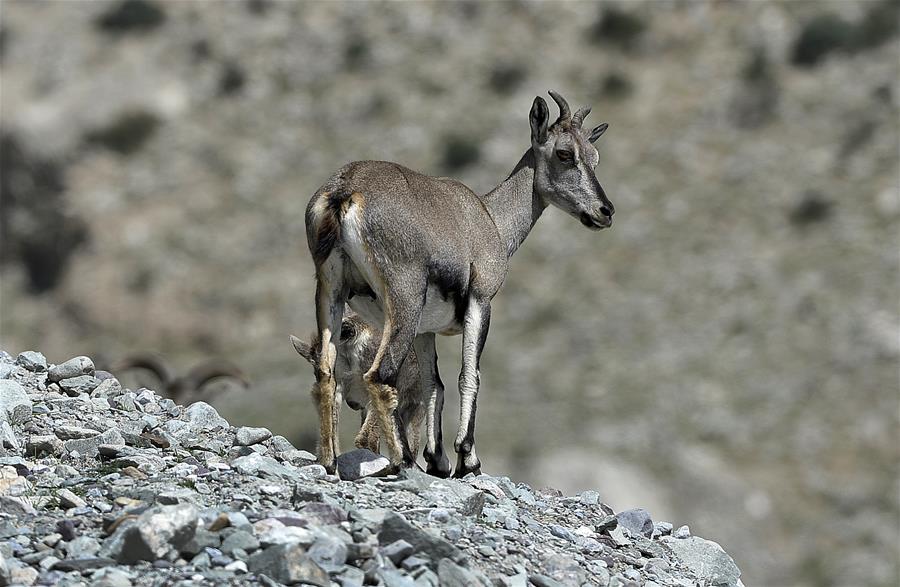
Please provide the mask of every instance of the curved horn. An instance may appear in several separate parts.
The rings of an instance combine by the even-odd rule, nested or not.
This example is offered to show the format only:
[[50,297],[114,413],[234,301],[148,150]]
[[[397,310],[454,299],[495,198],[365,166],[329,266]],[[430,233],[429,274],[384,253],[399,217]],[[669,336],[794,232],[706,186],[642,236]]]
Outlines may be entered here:
[[553,90],[549,90],[549,94],[557,104],[559,108],[560,112],[559,117],[556,123],[562,122],[571,118],[571,111],[569,106],[565,99],[559,94]]
[[110,366],[110,370],[113,372],[123,371],[136,368],[148,370],[156,376],[165,387],[169,385],[173,379],[172,371],[168,367],[167,361],[161,356],[150,353],[135,353],[117,361]]
[[578,110],[572,117],[572,124],[574,128],[581,128],[583,124],[585,118],[589,115],[591,111],[591,107],[583,107]]
[[190,390],[197,390],[211,380],[220,377],[231,377],[236,379],[241,382],[244,387],[249,387],[249,382],[241,370],[231,362],[223,360],[211,360],[199,364],[192,368],[183,378],[186,388]]

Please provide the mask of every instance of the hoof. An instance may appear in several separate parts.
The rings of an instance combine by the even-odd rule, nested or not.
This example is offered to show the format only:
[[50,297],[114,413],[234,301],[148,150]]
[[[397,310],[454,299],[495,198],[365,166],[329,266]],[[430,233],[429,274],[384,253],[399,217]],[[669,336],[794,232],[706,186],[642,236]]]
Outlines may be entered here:
[[444,460],[436,465],[432,463],[428,463],[426,473],[435,477],[442,478],[449,478],[451,473],[449,462],[446,458]]
[[336,473],[337,467],[336,460],[332,460],[329,464],[320,460],[319,462],[325,469],[327,474],[332,475]]

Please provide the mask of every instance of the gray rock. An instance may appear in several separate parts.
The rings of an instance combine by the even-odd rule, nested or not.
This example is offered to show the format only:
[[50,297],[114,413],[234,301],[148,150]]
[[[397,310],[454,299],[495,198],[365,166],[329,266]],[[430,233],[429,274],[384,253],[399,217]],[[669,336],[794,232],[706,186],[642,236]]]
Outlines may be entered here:
[[673,524],[663,521],[661,522],[656,522],[654,525],[654,536],[662,536],[671,535],[673,531]]
[[17,369],[16,366],[4,363],[0,363],[0,379],[5,379],[10,378]]
[[251,572],[264,574],[283,584],[289,585],[302,582],[320,587],[329,587],[331,583],[327,572],[323,569],[305,553],[303,547],[298,544],[283,544],[270,547],[251,556],[248,562],[248,567]]
[[99,552],[101,545],[99,541],[89,536],[80,536],[71,541],[66,544],[65,549],[68,558],[75,559],[94,557]]
[[24,351],[17,356],[16,363],[17,364],[32,372],[42,372],[47,370],[48,364],[45,356],[39,352],[33,351]]
[[62,380],[76,377],[84,375],[94,375],[94,365],[91,359],[85,356],[78,356],[52,367],[48,371],[47,381],[52,382],[59,382]]
[[399,565],[403,560],[413,554],[415,549],[412,544],[402,539],[393,542],[385,546],[380,549],[380,554],[390,559],[395,565]]
[[25,453],[31,456],[39,456],[42,454],[47,454],[51,456],[57,456],[62,454],[63,450],[63,444],[61,440],[51,433],[45,436],[32,436],[25,444]]
[[7,422],[12,425],[20,424],[31,418],[32,408],[32,404],[23,386],[16,381],[10,380],[0,380],[0,421]]
[[68,489],[62,489],[56,494],[59,500],[60,506],[66,509],[84,507],[88,504],[81,498]]
[[472,571],[463,567],[448,559],[441,559],[438,565],[437,572],[441,587],[491,587],[491,583],[485,583],[482,578]]
[[152,561],[163,558],[170,548],[179,549],[192,539],[197,529],[198,513],[194,506],[187,504],[155,507],[141,514],[135,522],[122,524],[105,542],[100,555],[110,557],[127,564],[133,564],[141,560]]
[[348,553],[348,549],[345,543],[341,540],[332,536],[323,534],[317,537],[313,545],[308,549],[307,554],[319,565],[328,572],[335,572],[341,569],[347,559]]
[[616,515],[619,526],[625,529],[635,536],[641,535],[648,538],[652,536],[654,528],[653,522],[649,513],[644,509],[640,508],[636,508],[621,512]]
[[[401,515],[390,511],[385,515],[381,529],[378,534],[379,542],[387,544],[400,540],[404,540],[413,545],[415,552],[427,555],[433,561],[439,561],[445,558],[453,560],[460,560],[462,555],[458,549],[447,541],[432,535],[412,525]],[[433,562],[431,568],[435,569],[435,563]]]
[[481,515],[485,502],[485,496],[484,492],[474,488],[468,484],[454,479],[441,479],[433,477],[414,468],[403,471],[409,481],[413,482],[422,498],[433,505],[456,510],[463,515],[476,517]]
[[249,446],[257,444],[266,440],[272,437],[272,433],[268,429],[260,427],[240,427],[236,429],[235,436],[235,444],[242,446]]
[[[540,574],[536,574],[529,577],[529,582],[536,587],[566,587],[566,584],[560,582],[548,576]],[[571,585],[576,585],[576,583],[571,583]]]
[[564,585],[581,585],[587,581],[587,573],[579,564],[575,559],[561,554],[556,554],[548,557],[543,561],[543,566],[548,576]]
[[83,393],[88,394],[95,389],[101,384],[100,380],[95,377],[88,375],[84,375],[62,380],[58,384],[62,390],[71,396],[76,396]]
[[207,548],[219,548],[221,540],[219,533],[210,531],[203,528],[197,528],[194,536],[179,549],[181,553],[193,557],[204,551]]
[[101,383],[91,392],[91,397],[102,398],[111,398],[120,395],[123,390],[119,381],[115,378],[108,378],[106,379],[101,379]]
[[248,532],[243,530],[238,530],[233,532],[222,542],[221,549],[225,554],[233,555],[235,550],[240,549],[246,552],[252,552],[258,549],[260,545],[259,541],[255,536]]
[[55,428],[54,432],[57,437],[62,440],[85,439],[92,438],[101,434],[100,431],[88,428],[73,426],[63,425]]
[[96,571],[91,577],[91,583],[92,587],[131,587],[132,583],[131,578],[131,574],[123,570],[115,568],[106,568]]
[[255,452],[245,456],[239,457],[231,462],[231,467],[236,471],[244,475],[257,476],[273,477],[285,479],[294,479],[299,474],[279,463],[273,458]]
[[192,431],[210,431],[222,429],[227,429],[229,426],[228,422],[218,414],[214,407],[205,402],[200,401],[192,404],[185,410],[184,415],[186,417]]
[[337,468],[339,477],[343,480],[354,481],[364,477],[373,477],[382,476],[391,472],[391,465],[388,459],[367,449],[360,448],[342,454],[337,457]]
[[589,490],[581,493],[579,499],[582,504],[587,505],[598,505],[600,497],[598,491]]
[[737,587],[739,583],[741,572],[732,559],[717,543],[698,537],[690,537],[681,539],[669,537],[665,537],[661,541],[671,549],[675,554],[702,583],[716,587]]
[[571,531],[566,528],[562,526],[554,524],[550,526],[550,532],[552,535],[574,543],[576,540],[576,536]]
[[377,577],[381,579],[381,583],[386,587],[415,587],[415,583],[412,578],[411,578],[397,570],[384,567],[377,570]]
[[691,533],[690,529],[688,525],[682,525],[672,533],[672,536],[679,539],[683,539],[691,537]]
[[270,445],[272,452],[276,453],[283,453],[291,451],[296,450],[290,441],[283,436],[279,435],[276,435],[272,437]]
[[68,440],[64,442],[64,447],[65,451],[70,453],[75,452],[82,456],[95,457],[99,454],[99,446],[104,445],[126,446],[124,439],[117,429],[112,428],[96,436],[88,438]]
[[282,459],[289,463],[302,468],[302,467],[315,464],[317,459],[315,455],[305,450],[291,450],[278,454]]
[[7,421],[0,419],[0,449],[6,448],[17,451],[21,448],[14,430]]
[[11,582],[10,571],[3,555],[0,551],[0,587],[4,587],[8,586]]

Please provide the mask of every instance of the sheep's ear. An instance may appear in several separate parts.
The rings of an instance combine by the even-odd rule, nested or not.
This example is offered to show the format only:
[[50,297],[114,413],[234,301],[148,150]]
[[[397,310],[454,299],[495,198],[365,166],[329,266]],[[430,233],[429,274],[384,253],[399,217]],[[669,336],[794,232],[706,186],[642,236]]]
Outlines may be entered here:
[[310,345],[304,342],[295,336],[291,335],[290,338],[292,344],[297,353],[311,364],[315,365],[312,355],[312,349]]
[[589,142],[593,143],[599,139],[606,131],[608,127],[608,123],[603,123],[593,128],[588,138]]

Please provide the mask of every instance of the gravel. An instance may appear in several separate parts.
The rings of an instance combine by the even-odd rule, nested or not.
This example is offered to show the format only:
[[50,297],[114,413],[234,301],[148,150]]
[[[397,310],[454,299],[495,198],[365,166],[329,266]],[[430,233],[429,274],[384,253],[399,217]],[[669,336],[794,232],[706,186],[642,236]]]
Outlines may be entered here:
[[311,462],[312,455],[264,428],[232,427],[212,406],[201,401],[182,409],[146,389],[128,390],[109,377],[96,386],[65,384],[91,376],[93,361],[83,356],[43,370],[34,354],[16,358],[0,354],[11,378],[0,380],[0,419],[10,438],[0,450],[0,584],[133,586],[218,584],[347,586],[379,583],[385,586],[597,585],[741,586],[737,565],[716,543],[692,536],[686,526],[672,532],[672,523],[653,522],[648,512],[638,509],[614,514],[594,490],[569,498],[552,491],[536,492],[505,477],[477,476],[461,480],[433,478],[415,469],[386,475],[379,455],[356,449],[339,457],[339,477]]

